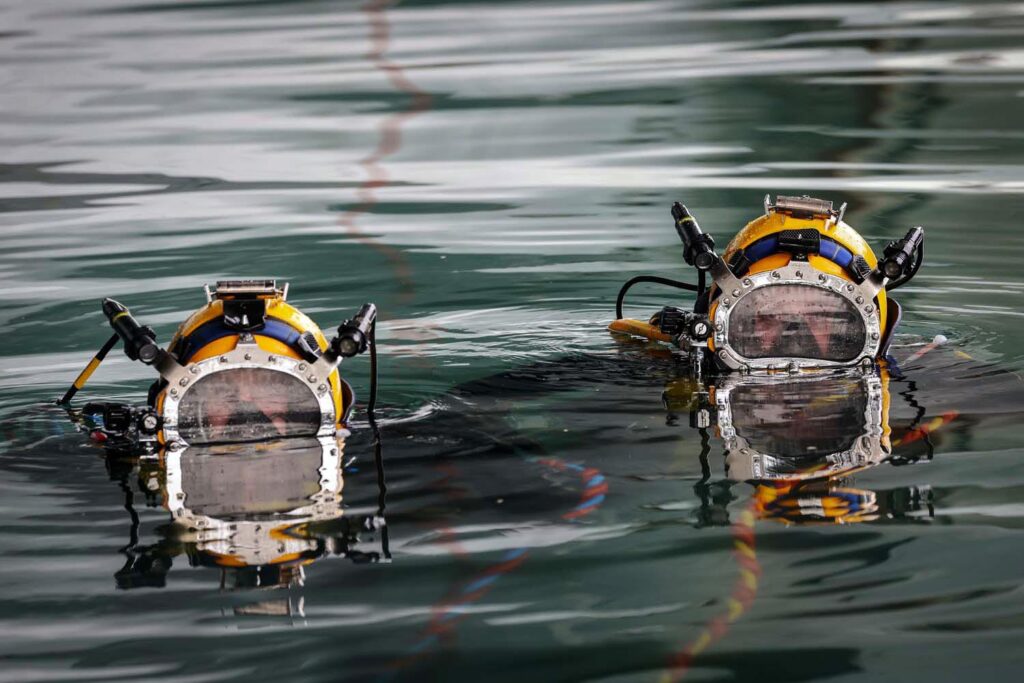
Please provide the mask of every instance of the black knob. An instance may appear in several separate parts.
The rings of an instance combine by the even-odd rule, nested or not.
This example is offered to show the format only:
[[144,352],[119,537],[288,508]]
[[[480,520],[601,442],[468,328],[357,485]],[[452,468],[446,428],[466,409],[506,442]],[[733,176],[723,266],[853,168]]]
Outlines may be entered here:
[[701,318],[697,318],[691,322],[689,330],[690,337],[696,341],[702,342],[707,340],[712,334],[712,327],[708,320]]

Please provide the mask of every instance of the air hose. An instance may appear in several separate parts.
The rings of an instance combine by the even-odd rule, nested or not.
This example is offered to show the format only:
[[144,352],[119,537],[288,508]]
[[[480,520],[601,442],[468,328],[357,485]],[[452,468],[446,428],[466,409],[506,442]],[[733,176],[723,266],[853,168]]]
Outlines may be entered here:
[[701,280],[699,286],[684,282],[656,276],[651,276],[643,275],[632,278],[623,285],[618,294],[616,302],[616,319],[624,318],[622,309],[625,296],[628,291],[636,284],[645,282],[654,283],[694,292],[700,297],[703,293],[704,289],[704,274],[702,271],[699,276]]

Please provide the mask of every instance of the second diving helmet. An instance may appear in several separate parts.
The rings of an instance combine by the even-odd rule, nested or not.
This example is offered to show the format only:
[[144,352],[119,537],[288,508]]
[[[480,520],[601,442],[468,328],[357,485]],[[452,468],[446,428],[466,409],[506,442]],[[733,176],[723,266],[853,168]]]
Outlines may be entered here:
[[[617,317],[609,329],[676,344],[688,351],[697,367],[709,361],[722,370],[766,370],[855,366],[884,356],[900,316],[900,307],[886,294],[912,279],[923,259],[923,228],[916,227],[888,245],[879,260],[864,239],[843,220],[846,205],[834,210],[832,202],[808,197],[778,197],[773,204],[766,195],[764,215],[750,222],[729,244],[721,257],[715,252],[713,239],[702,231],[686,207],[676,202],[672,210],[677,231],[685,246],[684,259],[698,270],[698,285],[646,276],[631,279],[619,293]],[[625,319],[620,315],[623,296],[632,285],[646,280],[697,292],[693,311],[664,307],[647,322]]]

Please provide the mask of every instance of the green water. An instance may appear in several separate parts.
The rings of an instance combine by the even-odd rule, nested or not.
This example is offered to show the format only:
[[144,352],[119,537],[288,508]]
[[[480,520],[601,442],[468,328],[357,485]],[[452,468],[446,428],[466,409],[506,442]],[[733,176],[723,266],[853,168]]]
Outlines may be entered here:
[[[1024,407],[1020,214],[1024,211],[1024,7],[1013,2],[765,3],[741,2],[215,2],[7,0],[0,7],[0,275],[7,300],[0,358],[0,681],[513,680],[567,681],[746,680],[1013,680],[1022,662],[1024,483],[1020,420]],[[766,192],[816,195],[850,205],[845,218],[878,248],[918,223],[927,230],[926,266],[898,296],[905,309],[895,354],[907,358],[938,333],[951,340],[892,380],[889,417],[900,458],[845,479],[842,486],[875,496],[861,523],[787,524],[746,518],[756,487],[726,477],[723,441],[712,434],[703,461],[700,435],[661,401],[680,369],[672,358],[614,340],[605,330],[620,283],[635,273],[688,278],[667,209],[684,200],[720,245],[756,214]],[[151,463],[108,459],[50,403],[110,333],[98,307],[105,295],[122,300],[165,341],[216,279],[265,276],[291,282],[290,300],[330,329],[368,299],[380,306],[380,424],[388,499],[382,507],[371,433],[360,412],[343,456],[342,514],[311,525],[306,565],[290,574],[223,567],[175,534],[163,495],[166,474]],[[301,499],[319,488],[307,453],[246,474],[207,471],[199,458],[181,464],[186,485],[209,484],[208,505],[242,494]],[[82,397],[142,401],[151,373],[113,353]],[[672,293],[638,287],[627,306],[638,317],[673,299]],[[361,397],[367,394],[367,361],[358,358],[345,371]],[[935,423],[927,438],[908,430]]]

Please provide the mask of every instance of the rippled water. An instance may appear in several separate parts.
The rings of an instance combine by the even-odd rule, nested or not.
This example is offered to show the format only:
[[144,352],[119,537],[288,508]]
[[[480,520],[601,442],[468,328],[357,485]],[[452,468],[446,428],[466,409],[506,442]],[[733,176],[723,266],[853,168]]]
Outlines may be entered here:
[[[844,4],[657,1],[614,2],[165,2],[9,0],[0,4],[0,282],[6,292],[0,392],[0,681],[131,680],[661,680],[1007,680],[1017,676],[1024,601],[1021,580],[1024,475],[1019,414],[1024,410],[1020,216],[1024,207],[1024,3],[905,2]],[[619,283],[634,272],[679,277],[685,273],[666,208],[684,200],[721,244],[760,210],[765,192],[808,193],[850,203],[846,219],[878,247],[917,223],[927,227],[927,266],[898,296],[907,311],[896,351],[905,358],[938,332],[952,343],[908,365],[893,383],[890,417],[899,458],[846,479],[846,486],[876,495],[876,511],[857,524],[781,524],[757,504],[756,487],[727,479],[722,442],[713,435],[702,460],[701,438],[672,407],[676,360],[611,338],[605,330]],[[381,307],[381,439],[387,494],[383,507],[371,431],[361,422],[343,450],[343,486],[321,490],[327,514],[278,546],[316,560],[287,572],[222,566],[173,531],[164,498],[171,472],[132,460],[108,459],[48,403],[62,391],[107,335],[98,300],[116,296],[167,340],[179,321],[203,302],[202,283],[254,275],[291,281],[291,300],[329,328],[367,299]],[[282,478],[281,490],[221,488],[200,455],[179,464],[185,486],[212,485],[189,501],[267,495],[299,500],[317,490],[316,449],[301,456],[309,483],[280,461],[267,461],[266,479]],[[89,396],[139,401],[151,375],[114,353],[86,389]],[[630,297],[636,315],[666,301],[664,292],[644,289]],[[365,361],[354,362],[347,376],[365,394]]]

